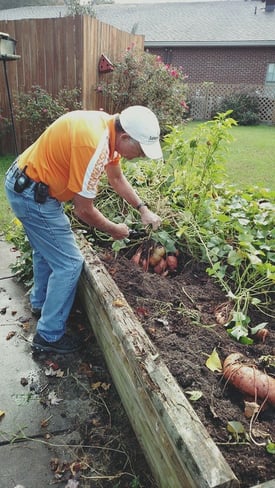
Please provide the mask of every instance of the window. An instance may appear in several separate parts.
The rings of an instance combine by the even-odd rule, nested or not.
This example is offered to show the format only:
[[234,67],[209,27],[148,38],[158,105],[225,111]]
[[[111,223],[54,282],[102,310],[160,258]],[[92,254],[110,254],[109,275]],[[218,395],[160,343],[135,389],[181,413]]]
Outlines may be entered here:
[[265,84],[268,85],[275,85],[275,63],[269,63],[267,67],[267,70]]

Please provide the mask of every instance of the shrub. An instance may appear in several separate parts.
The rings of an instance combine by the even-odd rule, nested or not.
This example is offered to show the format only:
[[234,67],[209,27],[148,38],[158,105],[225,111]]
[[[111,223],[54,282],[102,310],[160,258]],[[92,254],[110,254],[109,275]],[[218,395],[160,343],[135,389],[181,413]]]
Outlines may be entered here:
[[80,90],[75,88],[70,90],[64,88],[59,91],[56,97],[54,97],[45,90],[38,86],[33,86],[29,92],[25,93],[20,93],[15,99],[15,115],[17,120],[23,123],[23,131],[26,144],[30,144],[39,137],[42,132],[55,120],[64,113],[81,108],[81,103],[79,100]]
[[118,112],[131,105],[143,105],[148,107],[155,112],[159,120],[162,133],[167,132],[167,127],[181,123],[184,115],[189,109],[185,101],[185,97],[186,87],[184,82],[187,76],[183,73],[182,67],[177,68],[163,63],[160,57],[146,52],[140,52],[134,47],[127,49],[120,60],[114,63],[114,70],[109,80],[101,82],[97,88],[98,92],[102,94],[105,99],[112,103],[112,112]]
[[229,110],[232,110],[231,116],[237,121],[239,125],[255,125],[259,124],[259,100],[256,94],[250,93],[239,92],[239,93],[229,95],[223,99],[218,108],[219,112],[225,112]]
[[2,155],[4,151],[3,152],[2,142],[3,138],[6,134],[10,132],[11,128],[11,123],[8,118],[3,116],[2,114],[2,110],[0,108],[0,155]]

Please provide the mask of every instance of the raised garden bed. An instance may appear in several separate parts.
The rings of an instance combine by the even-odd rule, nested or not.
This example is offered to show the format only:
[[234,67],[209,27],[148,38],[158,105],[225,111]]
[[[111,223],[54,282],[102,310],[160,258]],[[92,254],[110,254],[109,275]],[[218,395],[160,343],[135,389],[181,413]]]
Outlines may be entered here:
[[[118,287],[111,276],[119,272],[108,264],[109,271],[87,243],[83,241],[81,245],[85,258],[85,265],[80,281],[80,296],[94,333],[101,348],[114,382],[130,421],[156,480],[161,488],[236,488],[245,484],[239,482],[238,477],[229,465],[219,447],[209,433],[209,426],[203,423],[183,391],[184,381],[176,380],[166,365],[165,356],[150,338],[149,333],[155,339],[161,335],[150,323],[150,315],[147,319],[148,332],[128,302],[127,294]],[[273,457],[270,456],[270,476],[259,484],[255,474],[251,484],[245,486],[268,488],[275,487],[274,466]],[[220,422],[217,397],[208,410],[217,416],[216,423]],[[223,330],[213,335],[213,348],[216,342],[220,343],[227,332]],[[256,472],[261,470],[261,465],[257,466],[257,459],[252,459],[251,470]],[[236,456],[242,456],[242,449],[250,449],[245,442],[240,451],[236,451]],[[221,439],[223,445],[230,448],[230,443],[225,439]],[[155,277],[155,287],[160,286],[159,277]],[[128,286],[132,290],[131,278],[127,276]],[[179,349],[175,346],[178,354],[185,354]],[[188,376],[192,375],[191,367]],[[202,370],[202,381],[205,374]],[[162,300],[160,292],[158,299]],[[189,359],[185,357],[187,365]]]

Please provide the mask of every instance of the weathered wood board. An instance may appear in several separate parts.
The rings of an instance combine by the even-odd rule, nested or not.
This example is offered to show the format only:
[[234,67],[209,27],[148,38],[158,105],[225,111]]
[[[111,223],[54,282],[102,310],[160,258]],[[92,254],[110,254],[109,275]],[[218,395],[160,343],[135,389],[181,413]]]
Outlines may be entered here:
[[[212,439],[166,366],[160,358],[156,348],[147,335],[117,286],[98,257],[89,245],[80,245],[86,260],[79,284],[79,295],[97,340],[100,346],[119,395],[154,476],[160,488],[236,488],[240,486],[235,475]],[[270,488],[275,485],[274,480],[260,485],[263,488]]]

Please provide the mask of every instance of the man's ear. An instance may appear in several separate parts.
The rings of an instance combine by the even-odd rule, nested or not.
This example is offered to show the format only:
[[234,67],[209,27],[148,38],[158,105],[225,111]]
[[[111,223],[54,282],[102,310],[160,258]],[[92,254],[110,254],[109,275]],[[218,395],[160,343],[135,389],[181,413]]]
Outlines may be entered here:
[[131,138],[127,133],[123,132],[122,134],[121,132],[120,138],[123,139],[124,142],[128,142],[126,141],[129,140]]

